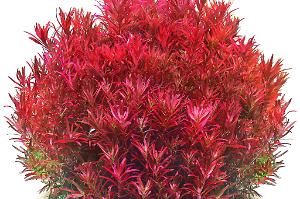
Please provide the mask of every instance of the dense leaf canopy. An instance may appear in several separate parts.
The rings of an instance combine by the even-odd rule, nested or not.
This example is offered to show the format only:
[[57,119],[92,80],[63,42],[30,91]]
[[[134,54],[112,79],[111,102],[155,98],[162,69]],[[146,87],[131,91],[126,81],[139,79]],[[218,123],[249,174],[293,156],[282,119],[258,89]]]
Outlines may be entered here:
[[119,198],[196,198],[200,199],[231,198],[247,198],[256,194],[255,189],[260,184],[275,183],[276,171],[283,165],[277,158],[282,154],[275,151],[284,144],[280,140],[289,132],[293,125],[286,118],[288,103],[279,92],[287,78],[287,73],[282,69],[281,60],[266,59],[257,48],[254,38],[246,39],[238,34],[240,20],[232,15],[229,4],[221,1],[173,0],[107,0],[99,4],[99,13],[94,15],[74,8],[67,13],[60,10],[57,17],[59,26],[49,22],[46,26],[36,25],[34,34],[29,33],[31,40],[43,46],[43,52],[29,64],[31,70],[29,74],[25,74],[25,67],[19,70],[14,81],[17,87],[17,94],[11,97],[14,104],[14,113],[8,120],[12,128],[18,132],[18,139],[25,147],[18,149],[23,153],[18,159],[24,165],[27,179],[42,179],[46,184],[45,189],[50,189],[52,198],[82,198],[86,199]]

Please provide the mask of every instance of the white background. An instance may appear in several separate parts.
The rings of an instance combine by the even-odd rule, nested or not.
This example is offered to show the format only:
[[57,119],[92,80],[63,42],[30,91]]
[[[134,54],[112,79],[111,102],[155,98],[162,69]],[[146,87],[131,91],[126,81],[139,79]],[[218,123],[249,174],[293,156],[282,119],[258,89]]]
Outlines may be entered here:
[[[39,198],[38,190],[42,185],[36,181],[23,182],[24,175],[18,174],[22,169],[21,165],[14,162],[17,153],[12,147],[13,142],[9,140],[13,133],[8,127],[3,116],[8,116],[11,111],[7,108],[3,108],[3,105],[11,104],[9,99],[7,93],[12,91],[13,85],[7,77],[10,76],[14,77],[17,68],[26,65],[26,61],[30,61],[37,52],[41,52],[40,48],[28,39],[28,35],[22,31],[33,32],[33,27],[36,22],[43,24],[50,20],[55,21],[56,8],[61,7],[67,11],[71,6],[80,7],[96,13],[97,9],[93,6],[96,2],[92,0],[33,0],[19,1],[0,0],[0,67],[1,71],[0,76],[0,159],[0,198],[19,199],[35,199]],[[296,0],[234,0],[232,8],[240,8],[233,13],[240,18],[245,18],[241,24],[241,29],[240,33],[248,36],[248,38],[255,35],[257,43],[260,44],[259,48],[264,51],[268,58],[273,53],[277,58],[282,57],[285,68],[293,68],[290,72],[290,79],[282,91],[286,94],[287,98],[293,98],[292,104],[290,110],[300,110],[300,93],[299,95],[300,78],[296,76],[300,74],[300,53],[299,49],[300,43],[300,3]],[[284,157],[286,166],[278,172],[282,179],[277,180],[277,187],[267,186],[262,186],[259,190],[264,199],[279,199],[283,198],[292,199],[300,198],[299,193],[300,167],[299,163],[300,145],[300,137],[299,126],[297,123],[292,134],[288,135],[289,142],[293,144],[289,148],[289,153]],[[299,119],[299,113],[293,113],[288,116],[293,120]]]

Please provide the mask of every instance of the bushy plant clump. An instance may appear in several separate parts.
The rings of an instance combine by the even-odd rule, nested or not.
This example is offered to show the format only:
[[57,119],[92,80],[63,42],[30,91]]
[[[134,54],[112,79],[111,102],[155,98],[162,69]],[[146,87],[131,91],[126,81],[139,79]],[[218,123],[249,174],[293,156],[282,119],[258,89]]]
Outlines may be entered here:
[[34,32],[29,38],[43,47],[43,52],[29,63],[30,73],[26,74],[25,66],[17,72],[16,78],[12,79],[16,83],[17,94],[11,97],[14,104],[14,114],[8,118],[9,124],[19,135],[15,138],[25,146],[18,149],[24,154],[17,158],[24,165],[27,179],[41,179],[46,185],[43,190],[50,189],[50,198],[80,198],[84,199],[125,198],[196,198],[200,199],[248,198],[257,194],[254,189],[261,184],[274,184],[277,170],[283,165],[278,159],[282,153],[275,153],[284,144],[280,141],[291,129],[293,125],[286,118],[288,103],[279,92],[288,77],[283,68],[280,60],[266,59],[258,49],[254,39],[246,39],[238,34],[240,20],[232,15],[229,4],[222,1],[188,0],[107,0],[99,4],[99,15],[93,15],[74,8],[67,13],[60,10],[58,14],[58,27],[51,23],[44,26],[37,24]]

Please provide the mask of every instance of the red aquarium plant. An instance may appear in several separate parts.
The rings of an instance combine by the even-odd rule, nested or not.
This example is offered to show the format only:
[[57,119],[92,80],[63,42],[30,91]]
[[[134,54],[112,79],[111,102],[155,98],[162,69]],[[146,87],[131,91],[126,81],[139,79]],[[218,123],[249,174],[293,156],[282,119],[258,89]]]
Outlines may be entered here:
[[238,34],[240,20],[232,15],[229,4],[222,1],[186,0],[106,0],[98,4],[99,14],[95,15],[75,8],[66,13],[60,10],[58,14],[58,26],[50,23],[44,26],[36,25],[34,34],[29,33],[30,39],[43,47],[43,52],[29,63],[30,72],[26,72],[25,67],[17,71],[16,78],[11,79],[16,83],[16,95],[11,96],[14,107],[14,114],[8,118],[8,123],[18,134],[17,139],[24,146],[18,149],[23,153],[17,158],[25,167],[26,179],[41,179],[45,184],[44,190],[50,191],[50,198],[66,199],[71,198],[93,199],[134,198],[192,198],[203,199],[248,198],[259,194],[254,190],[261,184],[275,184],[276,171],[284,164],[278,159],[282,154],[278,149],[286,144],[280,141],[294,126],[286,117],[289,101],[285,100],[279,91],[287,79],[287,72],[283,70],[281,60],[265,59],[262,52],[258,50],[254,38],[246,39]]

